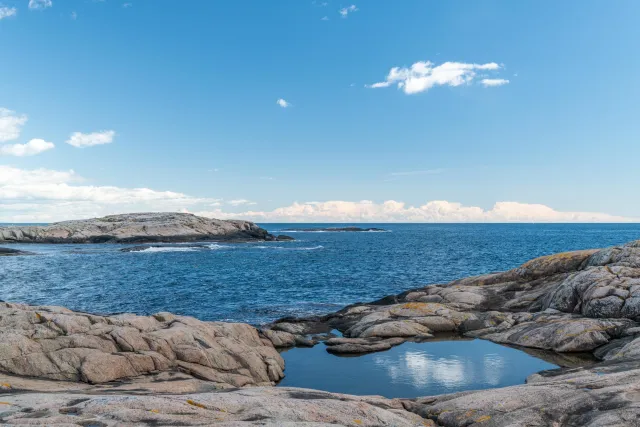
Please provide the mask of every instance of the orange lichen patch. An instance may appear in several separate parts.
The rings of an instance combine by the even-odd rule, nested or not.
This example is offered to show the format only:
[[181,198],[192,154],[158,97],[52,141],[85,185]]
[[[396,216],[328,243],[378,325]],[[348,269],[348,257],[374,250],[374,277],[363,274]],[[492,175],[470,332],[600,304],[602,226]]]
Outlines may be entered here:
[[204,405],[193,400],[189,399],[186,402],[190,405],[200,408],[205,409],[207,409],[208,408]]
[[598,250],[584,250],[580,251],[566,252],[545,256],[531,260],[515,270],[519,273],[527,275],[539,276],[550,275],[569,272],[578,268],[582,262]]
[[358,419],[355,419],[353,420],[355,424],[360,425],[362,425],[363,421],[362,423],[362,420]]
[[4,402],[0,401],[0,405],[7,405],[12,406],[12,404],[8,402]]
[[12,388],[10,384],[8,383],[4,383],[0,384],[0,386],[1,388],[10,389]]
[[490,420],[491,418],[492,417],[488,415],[484,415],[474,420],[474,422],[479,423],[485,422]]
[[148,411],[154,413],[159,413],[160,411],[156,409],[152,409]]

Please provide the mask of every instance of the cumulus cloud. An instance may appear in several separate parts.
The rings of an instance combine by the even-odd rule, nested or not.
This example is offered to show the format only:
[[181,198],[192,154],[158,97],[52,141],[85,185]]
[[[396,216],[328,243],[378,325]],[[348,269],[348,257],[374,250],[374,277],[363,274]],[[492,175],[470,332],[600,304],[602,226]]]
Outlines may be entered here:
[[[454,62],[447,62],[437,65],[429,61],[419,61],[408,67],[393,67],[388,74],[385,80],[380,82],[375,83],[365,86],[371,88],[385,88],[394,85],[401,89],[407,94],[413,94],[426,91],[436,86],[451,86],[455,87],[465,84],[471,84],[477,77],[479,71],[489,72],[498,70],[502,67],[494,62],[481,64]],[[489,80],[502,80],[500,79],[484,79],[484,81]],[[488,86],[496,86],[496,84],[489,84]]]
[[0,108],[0,142],[4,142],[13,140],[19,137],[23,126],[27,120],[27,116],[17,114],[13,111],[5,108]]
[[29,9],[34,10],[40,10],[52,7],[52,0],[30,0],[28,5]]
[[2,6],[1,8],[0,6],[0,20],[10,17],[15,16],[17,13],[17,9],[14,7],[6,7]]
[[439,174],[445,172],[446,169],[440,168],[438,169],[416,170],[417,171],[395,172],[388,174],[391,176],[405,176],[422,175],[426,175]]
[[24,144],[12,144],[0,145],[0,155],[19,156],[19,157],[35,155],[48,150],[53,149],[55,145],[42,139],[33,139],[28,142]]
[[86,185],[84,179],[72,170],[64,171],[45,169],[28,170],[0,164],[0,222],[43,222],[93,217],[111,214],[141,211],[176,211],[195,206],[201,207],[216,206],[216,199],[194,197],[182,193],[169,191],[158,191],[147,188],[125,188],[109,186]]
[[105,130],[103,131],[88,133],[74,132],[66,142],[66,143],[79,148],[105,144],[112,143],[115,136],[115,131],[111,130]]
[[234,199],[236,200],[231,200],[226,203],[232,206],[251,205],[255,205],[256,203],[249,200],[243,199]]
[[352,4],[352,5],[349,6],[341,9],[340,8],[339,13],[343,18],[347,18],[349,14],[355,12],[359,10],[356,6]]
[[277,101],[277,103],[280,107],[285,108],[286,108],[292,105],[291,104],[282,98],[279,98]]
[[298,203],[268,211],[249,211],[234,213],[228,213],[221,210],[199,212],[200,215],[221,218],[239,218],[262,222],[421,222],[429,223],[440,222],[564,222],[627,222],[638,221],[638,219],[628,218],[601,213],[583,212],[567,212],[557,211],[545,205],[514,202],[498,202],[489,210],[447,201],[431,201],[419,206],[409,206],[402,202],[391,200],[380,203],[364,200],[358,202],[338,201]]
[[490,79],[486,78],[488,79],[483,79],[481,80],[481,84],[485,87],[492,87],[505,85],[509,83],[510,81],[506,79]]

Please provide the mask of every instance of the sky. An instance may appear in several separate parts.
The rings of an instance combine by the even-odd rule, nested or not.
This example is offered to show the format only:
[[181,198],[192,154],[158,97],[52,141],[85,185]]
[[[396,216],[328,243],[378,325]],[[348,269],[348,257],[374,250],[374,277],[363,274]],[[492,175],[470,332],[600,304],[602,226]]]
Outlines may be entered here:
[[640,219],[640,167],[640,79],[636,78],[640,67],[640,3],[634,0],[500,1],[358,1],[284,0],[243,2],[139,0],[0,0],[0,222],[47,222],[137,211],[181,211],[221,218],[238,218],[267,222],[626,222]]

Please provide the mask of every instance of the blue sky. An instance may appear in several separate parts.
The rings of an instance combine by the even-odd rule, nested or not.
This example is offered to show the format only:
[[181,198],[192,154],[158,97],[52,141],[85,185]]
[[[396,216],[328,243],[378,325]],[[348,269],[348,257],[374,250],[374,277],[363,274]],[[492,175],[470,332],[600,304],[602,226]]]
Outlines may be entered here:
[[[5,137],[0,146],[0,221],[56,220],[135,210],[185,210],[223,217],[236,216],[265,220],[377,220],[536,220],[623,220],[640,217],[640,198],[633,196],[640,183],[639,94],[640,3],[636,1],[372,1],[251,1],[247,2],[136,0],[30,0],[0,0],[0,56],[0,140],[4,113]],[[394,81],[387,87],[366,87],[384,81],[394,66],[406,74],[413,64],[430,61],[426,74],[442,83],[409,94]],[[461,83],[438,67],[448,62],[457,63]],[[496,213],[496,202],[514,202],[506,216]],[[67,143],[76,131],[78,144],[112,141],[80,148]],[[20,145],[42,139],[28,156]],[[419,209],[429,201],[449,201],[427,209],[427,217]],[[584,216],[584,212],[599,212],[616,216]],[[7,131],[9,117],[19,133]],[[382,204],[386,201],[405,203],[401,207]],[[113,137],[93,133],[113,130]],[[460,206],[481,209],[470,213]],[[495,84],[485,88],[484,78]],[[286,109],[276,103],[286,99]]]

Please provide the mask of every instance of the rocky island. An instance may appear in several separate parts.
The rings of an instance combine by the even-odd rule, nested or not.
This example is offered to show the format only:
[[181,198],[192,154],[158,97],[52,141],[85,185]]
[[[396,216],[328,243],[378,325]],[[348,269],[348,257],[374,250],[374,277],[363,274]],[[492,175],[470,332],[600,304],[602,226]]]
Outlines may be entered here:
[[[373,302],[355,304],[330,315],[305,318],[286,318],[257,329],[249,325],[199,321],[194,318],[163,313],[147,316],[124,315],[104,316],[73,312],[64,308],[0,303],[0,422],[9,425],[80,425],[84,426],[153,425],[390,426],[639,426],[640,418],[640,241],[612,248],[572,252],[541,257],[512,270],[417,288]],[[524,385],[411,399],[352,396],[304,389],[271,387],[287,372],[276,348],[300,345],[326,345],[328,351],[342,354],[381,351],[408,340],[440,339],[450,335],[475,337],[555,355],[557,364],[567,367],[533,374]],[[581,365],[573,355],[587,353],[598,362]],[[341,331],[344,337],[333,337],[327,333],[333,329]]]
[[134,243],[215,241],[242,242],[250,241],[293,240],[287,236],[274,236],[252,222],[239,220],[222,220],[206,218],[186,213],[134,213],[130,214],[112,215],[100,218],[59,222],[43,226],[22,226],[0,227],[0,243]]

